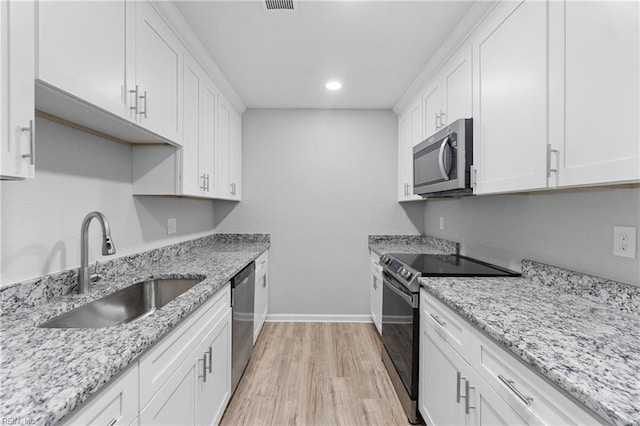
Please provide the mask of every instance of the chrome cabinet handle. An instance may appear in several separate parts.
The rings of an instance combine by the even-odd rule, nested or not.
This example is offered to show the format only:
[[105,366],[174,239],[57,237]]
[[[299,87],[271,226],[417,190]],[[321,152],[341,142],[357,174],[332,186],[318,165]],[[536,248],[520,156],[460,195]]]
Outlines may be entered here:
[[440,119],[440,114],[436,114],[435,117],[435,125],[437,131],[440,127],[439,121]]
[[206,191],[207,187],[206,186],[206,174],[202,174],[200,177],[202,180],[202,186],[200,186],[200,189],[204,191]]
[[205,352],[202,360],[203,362],[203,368],[202,375],[199,375],[198,377],[203,379],[203,382],[206,383],[207,373],[207,364],[206,357],[207,353]]
[[23,132],[29,132],[30,140],[29,147],[30,145],[30,154],[22,154],[22,158],[30,158],[30,164],[33,165],[35,164],[35,137],[34,120],[29,120],[29,127],[22,127],[21,130]]
[[205,174],[205,181],[206,189],[205,189],[208,193],[210,190],[210,176],[209,174]]
[[465,379],[465,412],[467,415],[470,414],[470,409],[475,409],[475,406],[471,406],[470,403],[470,389],[475,389],[469,385],[469,381]]
[[135,90],[130,90],[128,91],[129,93],[134,95],[134,105],[132,106],[130,106],[130,110],[134,110],[137,115],[138,113],[139,106],[138,99],[139,87],[137,84],[135,87]]
[[440,320],[439,316],[433,315],[434,314],[429,314],[436,322],[436,323],[442,327],[443,327],[447,324],[445,323],[447,322]]
[[138,114],[144,116],[145,119],[147,119],[147,112],[148,106],[147,108],[148,98],[147,91],[144,91],[144,95],[140,95],[139,97],[140,99],[144,99],[144,111],[139,112]]
[[533,398],[525,396],[521,391],[516,388],[515,383],[513,380],[509,380],[504,377],[503,375],[499,374],[498,377],[524,404],[528,406],[530,406],[533,401]]
[[463,377],[462,377],[460,372],[457,372],[456,387],[456,402],[459,403],[460,403],[461,394],[460,393],[460,381],[463,380],[467,380]]
[[[559,168],[558,164],[559,160],[559,150],[555,149],[552,149],[551,144],[547,144],[547,177],[551,177],[551,173],[557,173]],[[552,153],[556,153],[556,166],[555,168],[551,168],[551,157]]]
[[[439,163],[439,167],[445,181],[449,181],[449,174],[450,164],[445,164],[445,159],[446,147],[448,146],[449,138],[450,137],[446,137],[443,141],[439,149],[439,155],[438,159]],[[449,163],[452,161],[449,157]]]
[[112,426],[116,424],[117,420],[117,418],[113,418],[107,425],[108,426]]
[[209,360],[208,371],[211,375],[212,373],[212,348],[210,345],[208,352],[209,356]]
[[442,128],[446,126],[444,118],[446,114],[444,112],[440,111],[440,127]]
[[262,287],[265,288],[266,288],[267,283],[267,279],[265,274],[263,281]]

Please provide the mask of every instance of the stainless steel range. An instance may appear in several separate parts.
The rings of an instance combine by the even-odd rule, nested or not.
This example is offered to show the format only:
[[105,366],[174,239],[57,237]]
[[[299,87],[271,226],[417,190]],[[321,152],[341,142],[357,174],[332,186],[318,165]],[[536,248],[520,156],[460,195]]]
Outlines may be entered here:
[[417,278],[429,276],[457,276],[461,277],[484,276],[520,276],[517,273],[464,256],[439,254],[388,254],[380,257],[383,270],[383,297],[382,338],[384,349],[382,353],[383,360],[408,418],[409,422],[416,424],[422,422],[417,407],[418,391],[419,339],[419,293],[420,285]]

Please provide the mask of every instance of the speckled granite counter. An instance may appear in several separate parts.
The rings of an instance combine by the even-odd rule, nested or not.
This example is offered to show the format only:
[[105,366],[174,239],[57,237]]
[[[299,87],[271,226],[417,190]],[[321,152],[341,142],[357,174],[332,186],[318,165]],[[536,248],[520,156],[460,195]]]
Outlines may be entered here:
[[[53,425],[103,386],[109,380],[130,364],[227,283],[229,279],[269,248],[269,235],[216,234],[187,242],[105,262],[104,278],[93,286],[91,293],[86,295],[69,294],[60,296],[74,287],[76,271],[69,271],[27,282],[0,290],[0,301],[2,308],[0,331],[2,337],[0,369],[1,386],[0,395],[0,418],[19,419],[25,424]],[[44,329],[35,327],[44,321],[111,292],[152,277],[159,278],[184,277],[203,278],[203,281],[151,315],[127,324],[97,329]]]
[[420,278],[422,285],[472,324],[516,355],[524,362],[591,409],[605,420],[618,425],[640,425],[640,288],[594,277],[534,262],[523,260],[522,265],[523,278]]
[[459,253],[459,244],[445,240],[427,236],[417,235],[370,235],[368,240],[369,248],[379,255],[394,253],[421,253],[432,254],[455,253]]

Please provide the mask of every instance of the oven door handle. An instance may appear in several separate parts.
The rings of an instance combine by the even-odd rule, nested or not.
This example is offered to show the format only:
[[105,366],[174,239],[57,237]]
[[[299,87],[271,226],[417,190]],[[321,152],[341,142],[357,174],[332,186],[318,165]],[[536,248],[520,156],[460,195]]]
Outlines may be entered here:
[[385,285],[386,285],[395,293],[409,304],[413,308],[417,308],[416,297],[413,295],[409,295],[397,288],[385,277],[383,280]]

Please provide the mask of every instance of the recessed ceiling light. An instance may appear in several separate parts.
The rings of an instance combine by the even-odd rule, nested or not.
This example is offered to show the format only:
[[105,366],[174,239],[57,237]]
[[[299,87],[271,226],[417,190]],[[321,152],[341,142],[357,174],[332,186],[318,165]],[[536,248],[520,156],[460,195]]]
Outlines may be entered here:
[[340,82],[336,81],[330,81],[326,84],[326,88],[333,91],[338,90],[342,87],[342,84]]

